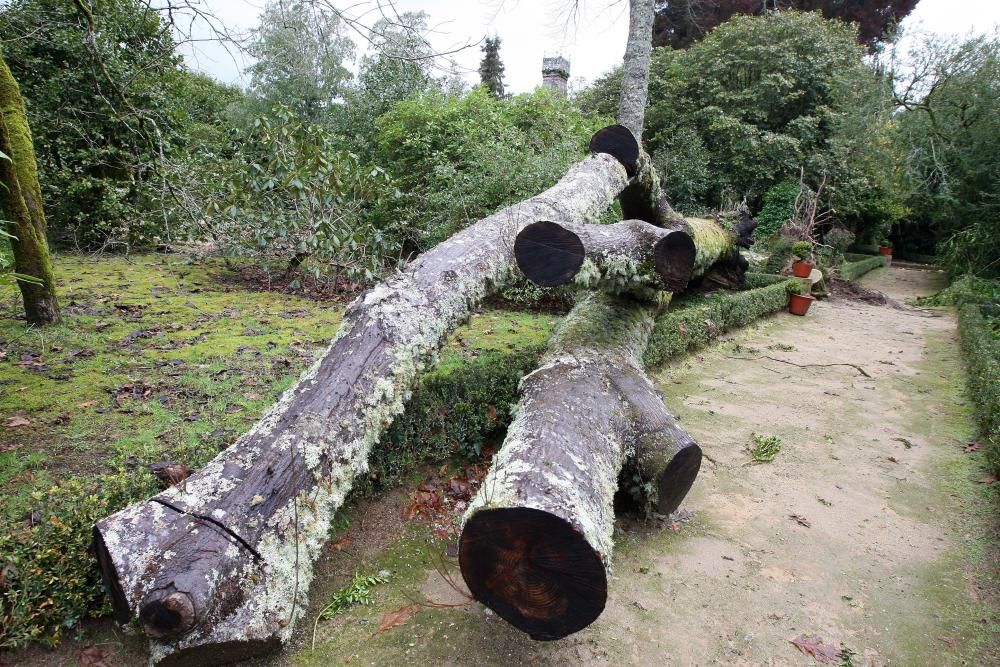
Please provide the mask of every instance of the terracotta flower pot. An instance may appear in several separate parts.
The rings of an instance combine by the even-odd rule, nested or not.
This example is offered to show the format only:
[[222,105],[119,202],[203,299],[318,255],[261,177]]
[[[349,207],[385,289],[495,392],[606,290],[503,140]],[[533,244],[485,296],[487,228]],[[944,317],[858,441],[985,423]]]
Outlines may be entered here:
[[815,264],[800,260],[798,260],[792,264],[793,276],[800,278],[807,278],[815,267]]
[[880,246],[879,251],[880,255],[892,256],[892,246]]
[[810,295],[795,294],[791,294],[789,305],[789,312],[794,315],[803,316],[806,314],[812,302],[816,299]]

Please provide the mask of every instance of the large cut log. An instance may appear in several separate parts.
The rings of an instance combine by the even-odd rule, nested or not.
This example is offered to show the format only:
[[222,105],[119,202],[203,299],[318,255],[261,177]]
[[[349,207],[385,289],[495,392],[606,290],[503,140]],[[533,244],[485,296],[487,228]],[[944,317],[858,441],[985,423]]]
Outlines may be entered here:
[[609,154],[597,154],[578,164],[550,190],[480,221],[431,250],[403,270],[360,296],[348,307],[336,338],[318,361],[249,432],[184,483],[104,519],[95,526],[95,547],[116,618],[123,623],[135,617],[152,643],[152,660],[204,665],[229,662],[270,649],[288,639],[307,602],[313,564],[325,542],[332,513],[341,504],[355,476],[366,470],[369,450],[402,407],[421,372],[431,363],[448,332],[469,316],[480,300],[505,282],[515,269],[512,240],[521,228],[540,219],[585,223],[597,220],[627,183],[626,168]]
[[[473,595],[507,621],[539,640],[557,639],[584,628],[599,616],[606,602],[614,517],[613,501],[624,462],[637,442],[653,441],[662,453],[667,453],[666,441],[675,436],[679,464],[673,467],[650,456],[642,470],[669,487],[672,481],[686,493],[700,464],[700,450],[677,427],[641,368],[641,357],[652,327],[654,306],[628,296],[593,291],[585,295],[557,329],[540,368],[522,379],[520,400],[506,438],[465,518],[459,550],[461,572]],[[663,496],[677,495],[669,488]]]
[[540,221],[522,228],[515,241],[515,257],[519,268],[528,279],[540,286],[551,287],[574,281],[586,287],[602,286],[618,292],[646,288],[660,289],[673,292],[685,289],[692,273],[696,257],[696,246],[686,230],[666,229],[638,220],[627,220],[619,223],[601,225],[575,224]]
[[702,451],[690,435],[681,428],[677,420],[665,407],[662,395],[644,373],[625,373],[616,377],[614,383],[629,405],[632,417],[632,443],[633,455],[620,479],[619,488],[630,493],[640,506],[667,516],[677,510],[698,476],[702,459]]

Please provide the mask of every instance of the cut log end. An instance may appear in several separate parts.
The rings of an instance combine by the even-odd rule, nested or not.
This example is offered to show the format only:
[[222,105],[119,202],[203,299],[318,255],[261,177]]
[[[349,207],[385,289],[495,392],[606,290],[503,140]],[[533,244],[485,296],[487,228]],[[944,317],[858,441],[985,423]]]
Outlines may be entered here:
[[539,221],[526,226],[516,237],[515,246],[515,258],[519,268],[529,280],[542,287],[552,287],[570,282],[580,269],[585,257],[584,245],[578,236],[557,223],[546,221]]
[[162,591],[150,594],[140,610],[139,620],[145,634],[149,637],[155,639],[176,639],[190,632],[194,627],[197,621],[194,603],[188,594],[177,591],[166,592]]
[[547,512],[531,508],[501,508],[478,511],[465,525],[460,542],[460,563],[462,574],[474,597],[489,607],[505,620],[537,640],[556,640],[585,628],[602,613],[607,597],[607,576],[602,558],[580,533],[565,520]]
[[667,289],[674,292],[682,291],[686,288],[694,270],[697,252],[695,244],[690,235],[682,231],[673,231],[659,240],[654,247],[654,258],[656,270],[662,278]]
[[660,514],[668,515],[676,511],[691,488],[699,472],[702,459],[702,451],[698,445],[692,444],[679,451],[673,458],[660,476],[657,482],[657,510]]
[[609,154],[616,158],[626,170],[627,175],[632,178],[637,173],[640,148],[637,139],[629,129],[622,125],[611,125],[600,130],[594,134],[590,142],[590,149],[592,153],[604,153]]

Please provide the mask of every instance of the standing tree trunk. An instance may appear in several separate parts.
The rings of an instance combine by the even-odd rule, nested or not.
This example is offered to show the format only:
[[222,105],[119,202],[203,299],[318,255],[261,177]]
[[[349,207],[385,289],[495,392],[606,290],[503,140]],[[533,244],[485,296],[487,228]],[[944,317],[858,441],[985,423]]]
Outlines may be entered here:
[[[631,0],[629,32],[623,64],[623,74],[618,117],[619,123],[629,129],[641,146],[645,109],[647,102],[652,45],[652,30],[654,14],[654,0]],[[626,214],[626,219],[633,217]]]
[[136,617],[152,643],[154,662],[166,657],[202,665],[238,659],[270,649],[288,638],[306,603],[313,564],[326,540],[330,518],[351,487],[353,478],[367,469],[368,451],[403,406],[414,383],[438,350],[445,336],[515,270],[512,241],[520,229],[540,218],[572,222],[596,221],[627,183],[625,169],[612,155],[598,154],[576,165],[554,188],[479,221],[418,258],[413,264],[360,296],[348,308],[337,336],[325,354],[255,427],[193,476],[149,501],[133,505],[95,525],[97,554],[117,618],[123,622]]
[[19,87],[0,53],[0,154],[0,192],[0,215],[6,222],[14,257],[16,273],[32,280],[18,279],[28,323],[42,325],[58,323],[60,316],[46,235],[46,227],[33,144]]

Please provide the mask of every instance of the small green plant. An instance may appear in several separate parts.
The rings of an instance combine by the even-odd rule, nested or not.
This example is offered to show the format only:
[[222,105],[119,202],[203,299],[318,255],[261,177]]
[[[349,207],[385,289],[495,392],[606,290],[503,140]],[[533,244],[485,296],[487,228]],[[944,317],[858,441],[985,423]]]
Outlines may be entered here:
[[855,667],[855,664],[852,659],[858,654],[845,645],[841,643],[840,660],[839,667]]
[[797,241],[792,244],[792,252],[794,256],[803,261],[809,261],[813,256],[813,244],[808,241]]
[[772,461],[781,448],[781,440],[776,436],[751,433],[752,444],[750,450],[751,455],[754,463],[763,463]]
[[780,351],[795,351],[796,347],[793,345],[784,344],[779,342],[768,346],[768,349]]
[[369,606],[374,604],[373,591],[378,585],[386,583],[387,578],[376,575],[361,575],[356,573],[353,578],[351,584],[340,589],[333,594],[326,605],[320,613],[321,618],[328,620],[352,607],[359,606]]

